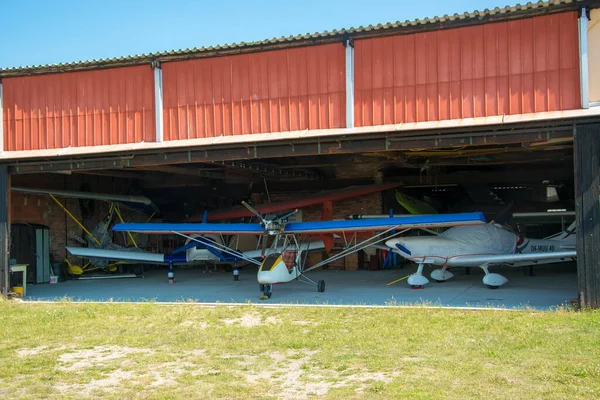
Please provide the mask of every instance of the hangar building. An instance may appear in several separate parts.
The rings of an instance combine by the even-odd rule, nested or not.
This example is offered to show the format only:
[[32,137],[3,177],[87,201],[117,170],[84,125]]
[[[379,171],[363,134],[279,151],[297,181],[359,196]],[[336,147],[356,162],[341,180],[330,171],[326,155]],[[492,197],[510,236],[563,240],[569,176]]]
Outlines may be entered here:
[[[90,231],[108,215],[114,215],[115,204],[98,198],[72,198],[61,194],[74,192],[148,198],[153,203],[142,212],[138,206],[120,208],[124,220],[143,222],[153,215],[163,221],[200,221],[203,210],[225,209],[250,199],[254,204],[295,200],[315,196],[323,200],[302,210],[302,220],[339,219],[351,214],[386,214],[391,207],[397,213],[405,212],[393,198],[397,189],[429,202],[441,212],[482,211],[491,216],[513,201],[515,212],[574,211],[578,225],[578,293],[573,293],[584,307],[600,306],[600,243],[598,174],[600,169],[600,25],[600,2],[555,0],[482,11],[244,43],[54,65],[0,69],[0,260],[2,293],[9,292],[10,250],[27,234],[47,243],[47,258],[76,261],[64,248],[83,234],[80,224]],[[169,251],[180,245],[171,238],[141,240],[148,251]],[[32,284],[47,278],[31,267],[27,278]],[[364,260],[345,260],[346,269],[366,268]],[[527,233],[547,234],[544,224],[531,224]],[[349,187],[357,191],[334,200],[322,193],[341,193]],[[131,245],[131,238],[114,237]]]

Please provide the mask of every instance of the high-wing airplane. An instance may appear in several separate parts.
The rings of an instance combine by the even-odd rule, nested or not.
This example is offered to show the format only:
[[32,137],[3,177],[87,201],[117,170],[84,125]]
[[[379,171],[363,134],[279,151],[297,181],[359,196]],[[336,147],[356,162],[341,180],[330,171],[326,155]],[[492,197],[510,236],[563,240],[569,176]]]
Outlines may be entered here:
[[[227,235],[253,235],[262,236],[262,262],[250,261],[259,266],[257,277],[264,298],[270,298],[272,293],[272,285],[296,280],[315,285],[320,292],[325,290],[325,281],[315,282],[305,276],[306,273],[331,262],[400,234],[414,228],[449,227],[464,225],[476,225],[486,223],[482,213],[445,214],[420,216],[406,216],[383,219],[375,219],[305,222],[287,222],[287,218],[298,210],[291,211],[280,216],[266,217],[247,204],[242,204],[259,218],[260,223],[178,223],[174,224],[154,223],[141,224],[137,223],[118,224],[113,227],[113,231],[125,231],[152,234],[172,233],[186,238],[213,249],[225,252],[250,262],[245,255],[223,245],[207,240],[202,236],[191,236],[216,234]],[[313,235],[353,232],[379,232],[360,242],[350,246],[340,253],[311,266],[306,264],[308,251],[318,248],[310,238]],[[267,243],[271,239],[271,246],[267,249]]]
[[424,265],[434,265],[440,267],[431,272],[431,278],[437,281],[446,281],[454,276],[447,268],[452,267],[480,267],[484,272],[483,283],[494,290],[508,281],[503,275],[489,272],[489,266],[506,265],[517,267],[569,261],[576,257],[575,243],[576,235],[575,223],[571,224],[567,230],[543,239],[531,239],[522,237],[503,225],[492,222],[484,225],[453,227],[436,236],[404,237],[387,240],[385,244],[403,257],[418,264],[418,271],[407,279],[410,287],[421,287],[430,282],[422,273]]
[[[239,272],[238,263],[242,261],[257,265],[262,264],[257,260],[263,256],[261,249],[248,250],[242,251],[238,249],[237,244],[239,240],[239,236],[232,237],[225,246],[226,240],[222,235],[205,235],[201,236],[190,236],[185,245],[177,249],[170,254],[162,254],[146,252],[138,249],[124,248],[108,248],[78,247],[66,246],[67,250],[74,256],[96,260],[108,260],[124,262],[133,262],[145,264],[169,265],[168,279],[170,283],[174,282],[173,265],[187,265],[213,263],[220,263],[233,264],[233,274],[234,280],[239,280]],[[303,244],[302,250],[321,250],[325,248],[323,241],[318,240]],[[286,250],[281,246],[274,249],[280,252]]]

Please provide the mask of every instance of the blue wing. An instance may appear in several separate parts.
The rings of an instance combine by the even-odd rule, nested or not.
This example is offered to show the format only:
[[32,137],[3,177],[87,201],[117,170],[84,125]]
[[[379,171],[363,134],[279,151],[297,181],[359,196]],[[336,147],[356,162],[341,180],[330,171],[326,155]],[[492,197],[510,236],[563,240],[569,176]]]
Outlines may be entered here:
[[[385,230],[391,228],[416,228],[449,227],[460,225],[468,225],[481,224],[486,222],[484,215],[480,212],[470,213],[423,215],[412,215],[390,218],[383,218],[356,220],[322,221],[318,222],[293,222],[285,225],[283,233],[307,233],[353,231],[364,231]],[[114,226],[112,231],[127,231],[145,233],[184,233],[189,234],[193,233],[204,234],[252,234],[259,235],[264,233],[264,227],[255,223],[250,224],[240,223],[223,224],[213,223],[122,223]]]
[[367,231],[384,230],[392,228],[404,229],[409,228],[418,228],[449,227],[461,225],[472,225],[481,224],[486,222],[484,215],[480,212],[472,213],[443,214],[425,215],[412,215],[389,218],[378,218],[358,220],[345,220],[331,221],[309,222],[298,222],[288,223],[284,229],[284,233],[306,233],[352,231]]
[[252,234],[259,235],[264,233],[264,229],[260,224],[236,223],[227,224],[209,223],[120,223],[113,226],[113,231],[126,231],[153,234],[168,233],[174,232],[188,234],[194,233],[209,234]]

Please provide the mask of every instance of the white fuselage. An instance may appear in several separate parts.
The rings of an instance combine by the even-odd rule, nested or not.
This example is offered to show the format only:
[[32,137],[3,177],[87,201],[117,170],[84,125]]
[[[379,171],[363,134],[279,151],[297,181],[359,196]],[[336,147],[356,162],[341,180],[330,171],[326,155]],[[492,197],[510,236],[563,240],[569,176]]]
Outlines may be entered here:
[[[553,239],[530,239],[521,237],[500,225],[494,224],[487,224],[478,226],[464,226],[451,228],[438,236],[405,237],[388,240],[386,245],[406,259],[421,264],[427,264],[443,266],[470,266],[476,264],[477,256],[495,256],[513,254],[560,252],[575,248],[575,236],[563,240]],[[527,265],[527,261],[519,261],[520,265]],[[555,262],[549,259],[543,263]]]

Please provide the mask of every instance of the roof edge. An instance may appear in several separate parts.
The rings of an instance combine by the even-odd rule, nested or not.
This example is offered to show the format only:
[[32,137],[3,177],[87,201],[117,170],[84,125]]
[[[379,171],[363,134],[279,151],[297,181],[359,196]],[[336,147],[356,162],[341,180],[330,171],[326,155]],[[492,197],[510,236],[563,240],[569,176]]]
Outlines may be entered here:
[[12,77],[91,70],[143,65],[155,65],[156,60],[160,63],[249,53],[343,42],[349,39],[355,40],[378,37],[407,34],[485,24],[578,10],[582,8],[600,8],[600,0],[550,0],[511,6],[463,13],[401,22],[381,24],[372,26],[336,30],[317,33],[276,38],[247,43],[237,43],[173,51],[168,51],[123,57],[36,66],[31,66],[0,69],[0,79]]

